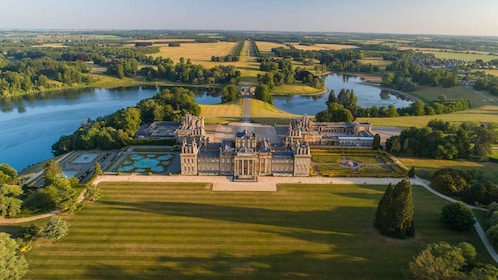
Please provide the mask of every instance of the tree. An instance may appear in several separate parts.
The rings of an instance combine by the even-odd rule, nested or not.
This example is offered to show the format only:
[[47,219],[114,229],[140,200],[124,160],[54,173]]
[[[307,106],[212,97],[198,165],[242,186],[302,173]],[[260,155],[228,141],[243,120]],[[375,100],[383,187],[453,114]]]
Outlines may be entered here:
[[45,180],[45,185],[50,185],[54,183],[57,179],[65,177],[64,176],[64,174],[61,168],[58,163],[54,160],[49,160],[45,166],[43,175]]
[[77,192],[73,189],[69,180],[64,178],[59,178],[50,185],[40,190],[39,192],[47,194],[51,198],[52,206],[64,211],[73,209],[77,202]]
[[472,156],[476,159],[480,161],[488,161],[488,156],[492,151],[492,146],[491,146],[496,139],[496,132],[492,128],[488,128],[484,126],[474,127],[473,135],[473,139],[474,147],[472,152]]
[[265,84],[261,84],[261,85],[256,86],[255,91],[255,97],[260,100],[261,100],[270,104],[273,104],[273,97],[270,93],[270,91],[269,87]]
[[85,199],[92,201],[96,201],[100,199],[103,195],[101,189],[93,185],[92,185],[86,188],[85,196]]
[[222,90],[221,95],[222,95],[221,99],[221,103],[226,103],[234,101],[238,99],[239,95],[239,91],[237,86],[233,85],[226,85]]
[[99,162],[96,162],[94,168],[94,175],[95,177],[103,175],[103,170],[102,172],[101,166]]
[[6,233],[0,232],[0,279],[20,279],[26,274],[28,270],[28,266],[26,261],[23,255],[19,252],[19,247],[15,240],[14,240]]
[[410,236],[414,236],[415,232],[415,228],[413,222],[414,204],[413,206],[412,188],[409,180],[404,179],[394,186],[394,187],[390,184],[387,188],[382,198],[379,202],[375,218],[375,226],[379,229],[382,234],[389,236],[403,239]]
[[372,149],[374,150],[378,150],[381,146],[380,147],[381,138],[379,134],[375,134],[372,144]]
[[471,228],[475,223],[474,216],[473,218],[472,210],[462,202],[461,201],[457,202],[451,203],[445,205],[442,210],[442,220],[450,229],[455,230],[467,230]]
[[461,242],[457,244],[457,247],[461,249],[462,250],[462,254],[467,261],[467,262],[471,261],[476,258],[477,252],[474,246],[471,244],[467,242]]
[[436,280],[459,279],[464,276],[460,270],[465,265],[466,261],[460,248],[452,246],[445,242],[440,242],[438,243],[430,244],[423,250],[420,253],[413,261],[409,263],[409,274],[412,279],[421,280]]
[[21,208],[22,200],[17,197],[23,194],[23,190],[20,186],[4,184],[0,186],[0,215],[3,217],[11,217],[21,213]]
[[327,102],[327,104],[332,103],[336,103],[337,101],[337,96],[336,98],[335,93],[333,89],[332,89],[329,94]]
[[69,229],[68,225],[61,217],[57,216],[52,216],[49,220],[43,231],[43,237],[50,240],[55,241],[60,239],[68,234]]
[[408,177],[410,178],[414,178],[415,176],[415,168],[412,166],[408,172]]
[[446,195],[455,196],[453,195],[458,195],[462,192],[469,188],[469,185],[465,177],[465,174],[461,171],[449,168],[445,168],[437,171],[431,181],[431,187],[436,190]]

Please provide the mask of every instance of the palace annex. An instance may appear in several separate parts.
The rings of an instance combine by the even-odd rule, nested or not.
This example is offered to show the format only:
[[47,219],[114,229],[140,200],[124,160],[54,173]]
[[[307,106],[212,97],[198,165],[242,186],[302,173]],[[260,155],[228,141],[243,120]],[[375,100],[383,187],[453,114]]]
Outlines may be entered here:
[[330,146],[371,147],[373,139],[370,123],[328,123],[314,122],[306,114],[299,119],[291,119],[288,126],[267,125],[248,123],[238,123],[227,125],[215,125],[207,132],[204,123],[204,118],[190,115],[186,115],[182,119],[178,128],[173,132],[178,143],[181,143],[181,151],[180,158],[182,175],[218,175],[233,176],[234,181],[256,181],[258,176],[309,176],[311,163],[310,145],[315,146],[325,145]]

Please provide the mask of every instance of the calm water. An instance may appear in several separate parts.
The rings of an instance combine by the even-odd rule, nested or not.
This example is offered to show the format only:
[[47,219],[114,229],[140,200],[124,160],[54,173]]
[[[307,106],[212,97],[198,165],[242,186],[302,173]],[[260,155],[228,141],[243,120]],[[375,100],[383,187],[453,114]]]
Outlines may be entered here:
[[[118,90],[104,89],[87,89],[83,91],[68,91],[46,98],[37,98],[25,99],[5,104],[0,103],[0,163],[7,163],[19,171],[30,165],[53,157],[50,147],[63,135],[72,134],[80,125],[82,121],[90,118],[94,119],[114,112],[119,109],[135,105],[141,100],[151,97],[160,90],[153,88],[127,88]],[[208,104],[220,103],[220,97],[200,93],[195,96],[199,103]]]
[[[411,103],[411,101],[401,99],[396,96],[390,94],[386,94],[381,97],[381,91],[379,88],[364,84],[360,78],[351,76],[331,74],[325,78],[325,84],[329,91],[333,89],[337,97],[341,89],[353,89],[356,96],[358,96],[358,105],[364,108],[371,107],[375,104],[379,106],[387,106],[391,104],[398,108],[408,107]],[[314,115],[319,112],[325,110],[327,107],[326,103],[329,93],[317,96],[302,96],[298,95],[290,96],[274,96],[274,105],[279,108],[288,112],[298,114],[305,114]]]
[[[32,164],[52,158],[51,147],[62,135],[72,134],[80,125],[83,120],[92,119],[112,113],[119,109],[135,105],[140,100],[151,97],[160,90],[155,88],[127,88],[125,89],[88,89],[76,91],[66,91],[48,98],[36,98],[24,99],[5,104],[0,103],[0,163],[7,163],[19,171]],[[393,104],[397,107],[409,106],[410,102],[398,99],[390,94],[387,99],[380,98],[380,90],[374,87],[362,84],[360,78],[352,77],[347,80],[337,75],[329,75],[326,79],[326,86],[330,89],[334,89],[337,95],[342,88],[353,89],[359,98],[359,105],[363,107],[369,107],[375,104],[382,106]],[[312,115],[326,108],[325,102],[328,97],[328,93],[321,96],[307,97],[303,96],[275,97],[274,103],[278,107],[289,112],[299,114],[307,113]],[[202,92],[196,93],[196,99],[199,104],[219,104],[221,99],[217,92]]]

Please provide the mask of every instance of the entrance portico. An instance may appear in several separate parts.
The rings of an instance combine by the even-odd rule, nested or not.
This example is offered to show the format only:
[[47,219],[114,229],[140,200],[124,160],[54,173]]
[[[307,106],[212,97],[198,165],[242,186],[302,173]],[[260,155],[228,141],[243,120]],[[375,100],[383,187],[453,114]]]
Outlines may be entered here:
[[234,180],[237,181],[256,181],[257,179],[257,168],[256,170],[257,164],[257,160],[255,157],[245,156],[236,156],[234,160],[235,167],[234,170]]

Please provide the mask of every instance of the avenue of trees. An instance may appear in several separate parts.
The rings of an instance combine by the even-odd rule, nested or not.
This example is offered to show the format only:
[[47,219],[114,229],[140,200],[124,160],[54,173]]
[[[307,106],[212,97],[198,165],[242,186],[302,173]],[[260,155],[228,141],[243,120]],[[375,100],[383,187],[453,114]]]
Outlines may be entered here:
[[119,110],[112,114],[98,118],[86,126],[80,128],[71,135],[63,136],[52,146],[52,150],[55,156],[73,150],[87,150],[95,148],[100,148],[105,150],[121,148],[129,144],[134,138],[139,128],[142,123],[150,123],[156,121],[180,121],[181,117],[187,113],[198,116],[200,113],[200,106],[196,103],[193,92],[187,89],[176,87],[170,90],[166,89],[155,95],[151,98],[142,100],[135,106]]
[[438,159],[474,159],[480,161],[484,161],[488,160],[488,156],[492,151],[491,146],[497,139],[496,127],[491,124],[482,124],[482,125],[467,123],[463,123],[459,125],[451,125],[447,122],[439,120],[431,120],[427,127],[419,128],[411,127],[402,131],[399,136],[393,136],[386,141],[387,151],[410,156]]
[[379,202],[375,215],[375,227],[379,230],[381,234],[402,239],[414,236],[415,234],[415,227],[413,222],[414,208],[412,192],[412,187],[410,181],[405,179],[395,185],[389,184],[383,196]]

